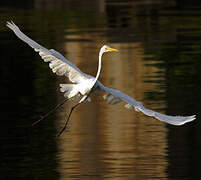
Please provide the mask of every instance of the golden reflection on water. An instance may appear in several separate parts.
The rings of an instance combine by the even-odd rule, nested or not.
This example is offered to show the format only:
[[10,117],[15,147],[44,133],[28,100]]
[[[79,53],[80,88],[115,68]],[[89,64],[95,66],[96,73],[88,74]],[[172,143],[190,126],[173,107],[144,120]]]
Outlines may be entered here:
[[[58,170],[61,175],[61,179],[98,179],[102,178],[121,179],[154,179],[158,177],[166,179],[166,170],[167,166],[166,155],[167,140],[166,138],[167,130],[164,124],[160,122],[136,112],[124,108],[123,103],[116,105],[108,105],[102,98],[102,93],[92,96],[92,102],[83,104],[73,113],[69,126],[69,132],[65,132],[59,140],[58,144],[59,148],[58,160],[60,164]],[[140,43],[106,43],[112,47],[119,49],[119,54],[109,53],[103,56],[102,72],[100,80],[106,86],[118,89],[139,100],[143,100],[145,92],[155,87],[155,83],[144,83],[145,77],[154,76],[158,68],[150,66],[145,66],[143,59],[145,57],[143,49]],[[83,71],[90,74],[95,75],[97,69],[98,59],[98,53],[100,48],[106,40],[91,33],[84,34],[68,35],[66,38],[75,40],[64,44],[66,54],[65,56],[75,64]],[[58,112],[58,128],[62,126],[67,113],[72,105],[72,103],[68,103],[65,107],[62,112]],[[93,42],[84,41],[88,39],[94,39]],[[83,41],[77,41],[75,39],[83,39]],[[149,108],[155,108],[151,104]]]

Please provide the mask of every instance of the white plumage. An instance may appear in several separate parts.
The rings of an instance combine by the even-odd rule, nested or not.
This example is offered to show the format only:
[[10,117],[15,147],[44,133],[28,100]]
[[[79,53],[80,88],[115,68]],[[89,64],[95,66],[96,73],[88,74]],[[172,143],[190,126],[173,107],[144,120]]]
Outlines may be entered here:
[[73,98],[74,100],[78,100],[80,103],[86,100],[90,101],[89,95],[96,91],[105,91],[108,93],[103,98],[110,104],[116,104],[122,101],[128,103],[124,106],[127,108],[133,108],[137,111],[144,113],[145,115],[153,117],[161,121],[174,125],[181,125],[194,120],[196,118],[195,115],[191,116],[171,116],[162,114],[146,108],[142,104],[142,103],[137,101],[133,98],[117,90],[110,88],[106,87],[97,80],[100,74],[101,66],[101,59],[104,52],[113,51],[118,51],[105,45],[102,47],[99,53],[99,64],[97,73],[96,77],[91,76],[82,72],[82,71],[69,61],[62,55],[58,52],[52,49],[49,50],[42,46],[37,43],[28,37],[23,33],[20,30],[13,22],[7,22],[7,26],[16,34],[16,36],[33,48],[37,52],[39,52],[39,54],[44,61],[45,62],[49,62],[49,66],[53,72],[60,76],[67,76],[71,82],[75,84],[60,84],[60,91],[64,93],[64,97],[69,99]]

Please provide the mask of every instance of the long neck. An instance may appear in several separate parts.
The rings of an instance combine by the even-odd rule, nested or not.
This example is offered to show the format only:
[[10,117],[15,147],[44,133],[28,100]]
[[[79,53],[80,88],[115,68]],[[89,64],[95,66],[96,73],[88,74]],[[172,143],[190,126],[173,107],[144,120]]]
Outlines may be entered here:
[[103,53],[101,50],[99,53],[99,60],[97,73],[95,78],[93,82],[94,82],[94,85],[98,79],[99,76],[101,71],[101,61]]

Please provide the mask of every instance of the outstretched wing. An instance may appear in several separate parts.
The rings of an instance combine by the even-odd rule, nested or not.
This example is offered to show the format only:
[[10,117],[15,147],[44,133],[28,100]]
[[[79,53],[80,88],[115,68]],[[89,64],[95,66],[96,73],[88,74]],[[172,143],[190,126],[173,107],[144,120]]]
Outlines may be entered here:
[[37,52],[39,52],[39,54],[44,61],[45,62],[49,62],[49,67],[52,69],[53,73],[57,73],[56,74],[61,76],[64,75],[68,77],[70,81],[74,83],[78,83],[82,81],[84,78],[84,80],[89,79],[89,76],[88,75],[84,73],[78,68],[64,57],[63,55],[53,49],[51,49],[49,50],[37,43],[24,34],[13,22],[7,22],[7,27],[9,27],[16,35],[19,38],[30,46]]
[[104,95],[104,99],[106,99],[109,104],[115,104],[121,101],[124,101],[128,103],[124,106],[127,108],[133,108],[137,111],[139,111],[145,114],[145,115],[153,117],[161,121],[165,122],[169,124],[176,125],[182,125],[195,119],[196,119],[195,115],[191,116],[171,116],[162,114],[146,108],[143,106],[141,102],[137,101],[129,96],[121,92],[121,91],[106,87],[101,84],[99,85],[100,89],[106,91],[107,93],[108,94]]

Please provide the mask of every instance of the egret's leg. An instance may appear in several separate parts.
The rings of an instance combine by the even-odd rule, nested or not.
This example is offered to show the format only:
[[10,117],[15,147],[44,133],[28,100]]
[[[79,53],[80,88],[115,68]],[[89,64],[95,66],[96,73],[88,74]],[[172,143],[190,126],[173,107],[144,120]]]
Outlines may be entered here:
[[79,103],[77,104],[72,107],[70,112],[67,118],[64,126],[57,135],[58,138],[63,132],[66,128],[70,119],[71,115],[73,111],[77,106],[81,104],[82,103]]
[[32,122],[32,126],[36,125],[37,124],[42,120],[46,118],[56,110],[60,107],[66,102],[70,99],[66,99],[63,101],[54,108],[41,117],[41,118],[33,123]]

